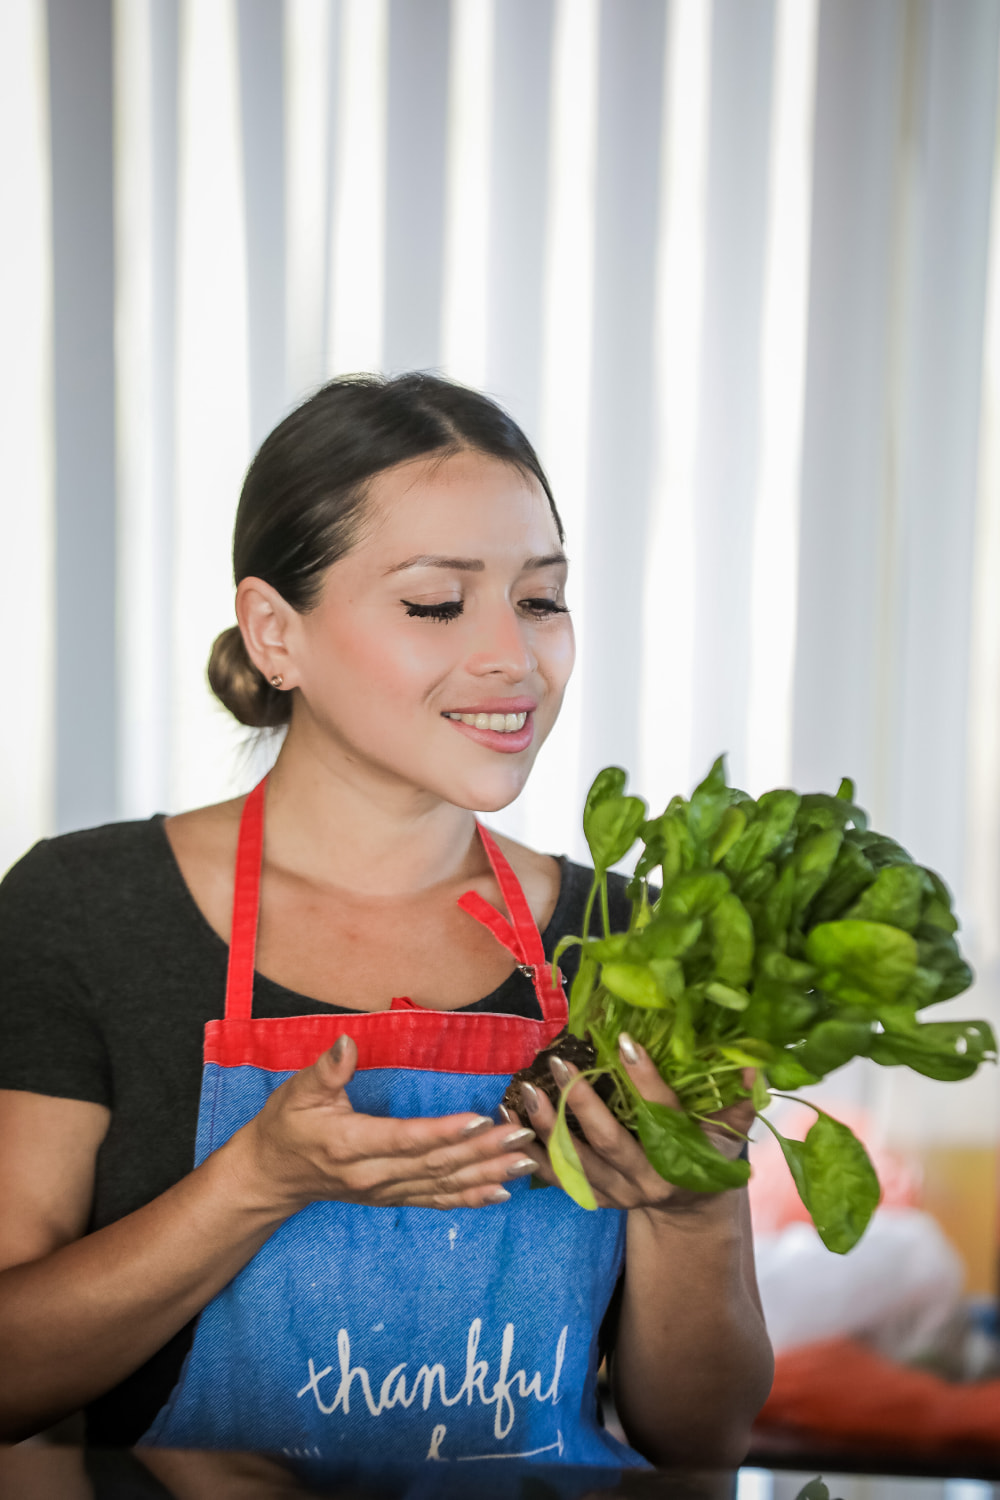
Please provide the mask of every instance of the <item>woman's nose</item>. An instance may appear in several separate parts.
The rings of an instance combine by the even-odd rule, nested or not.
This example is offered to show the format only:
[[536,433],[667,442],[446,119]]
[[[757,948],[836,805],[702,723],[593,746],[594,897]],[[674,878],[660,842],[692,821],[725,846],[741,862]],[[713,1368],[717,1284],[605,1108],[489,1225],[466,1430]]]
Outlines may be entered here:
[[511,606],[505,605],[489,612],[483,623],[482,633],[477,635],[469,662],[469,670],[478,675],[503,675],[512,681],[519,681],[536,669],[537,660],[530,644],[526,624]]

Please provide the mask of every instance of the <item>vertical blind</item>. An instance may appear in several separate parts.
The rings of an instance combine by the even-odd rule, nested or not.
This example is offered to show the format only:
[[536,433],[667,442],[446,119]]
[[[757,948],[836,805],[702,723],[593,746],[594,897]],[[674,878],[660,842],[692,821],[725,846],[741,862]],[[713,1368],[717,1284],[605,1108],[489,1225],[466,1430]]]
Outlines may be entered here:
[[[955,887],[980,985],[952,1008],[1000,1016],[1000,205],[997,96],[1000,0],[155,0],[6,0],[0,11],[0,144],[6,188],[0,252],[0,410],[7,631],[0,865],[45,833],[194,805],[245,790],[269,747],[249,745],[208,693],[203,670],[213,636],[233,619],[228,545],[241,476],[257,443],[295,402],[335,373],[433,368],[490,391],[523,423],[549,469],[568,531],[580,663],[562,717],[524,795],[495,824],[541,847],[583,856],[578,812],[593,772],[616,761],[654,805],[690,787],[722,750],[739,785],[832,788],[849,773],[872,817]],[[963,1138],[994,1128],[993,1079],[948,1092],[948,1129]],[[916,1125],[936,1087],[891,1080],[895,1113]]]

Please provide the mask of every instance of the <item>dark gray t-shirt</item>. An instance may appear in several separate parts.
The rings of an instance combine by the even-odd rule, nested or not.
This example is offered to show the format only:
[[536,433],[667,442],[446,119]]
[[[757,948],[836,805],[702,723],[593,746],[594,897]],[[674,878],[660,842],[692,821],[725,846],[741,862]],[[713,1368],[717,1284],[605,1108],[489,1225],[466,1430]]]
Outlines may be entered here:
[[[223,1015],[228,948],[204,918],[187,889],[158,815],[148,821],[114,824],[40,842],[0,882],[0,1087],[100,1103],[111,1109],[111,1126],[98,1154],[90,1230],[98,1229],[137,1209],[172,1186],[192,1169],[206,1023]],[[146,1429],[177,1377],[194,1325],[187,1326],[146,1365],[89,1409],[90,1440],[109,1447],[130,1444]],[[549,958],[562,935],[580,931],[592,871],[563,858],[560,894],[542,943]],[[341,1010],[297,994],[258,974],[254,987],[255,1016],[292,1016]],[[539,1016],[531,982],[516,971],[498,989],[465,1009]],[[629,910],[622,877],[611,877],[612,925],[626,927]],[[559,961],[568,983],[574,976],[577,950],[571,947]]]

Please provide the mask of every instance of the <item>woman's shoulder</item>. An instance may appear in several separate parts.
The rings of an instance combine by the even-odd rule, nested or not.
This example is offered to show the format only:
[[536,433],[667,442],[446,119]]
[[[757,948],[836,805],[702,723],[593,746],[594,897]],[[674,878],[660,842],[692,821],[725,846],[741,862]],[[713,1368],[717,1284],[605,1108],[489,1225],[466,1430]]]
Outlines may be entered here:
[[82,885],[90,891],[108,879],[119,881],[141,868],[161,863],[167,849],[163,831],[164,815],[158,813],[148,819],[115,822],[41,839],[10,867],[0,884],[6,897],[41,889],[54,893],[77,889]]

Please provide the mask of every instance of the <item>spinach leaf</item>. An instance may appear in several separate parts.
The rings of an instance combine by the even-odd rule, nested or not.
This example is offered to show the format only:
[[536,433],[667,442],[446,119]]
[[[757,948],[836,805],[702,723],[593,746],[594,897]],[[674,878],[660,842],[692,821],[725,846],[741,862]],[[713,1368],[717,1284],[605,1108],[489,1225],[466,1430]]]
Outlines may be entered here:
[[563,1189],[581,1208],[592,1210],[597,1208],[597,1202],[585,1173],[566,1121],[566,1103],[567,1091],[563,1091],[557,1108],[556,1123],[548,1141],[549,1158],[554,1171]]
[[646,816],[646,805],[640,798],[624,795],[626,773],[619,767],[608,767],[597,775],[587,796],[584,815],[584,831],[597,871],[605,871],[625,856],[635,842]]
[[753,872],[784,843],[792,827],[801,800],[798,794],[789,790],[775,790],[764,794],[757,802],[755,815],[748,823],[746,830],[723,858],[723,866],[727,873],[736,878]]
[[709,918],[713,961],[717,978],[724,984],[739,987],[747,983],[752,973],[755,948],[755,936],[752,921],[744,905],[734,893],[725,893],[712,909]]
[[662,1009],[668,1004],[667,992],[650,965],[614,961],[603,965],[602,983],[614,995],[633,1005],[643,1008]]
[[705,778],[692,793],[688,809],[688,825],[695,842],[707,845],[717,833],[731,801],[725,770],[725,756],[719,756]]
[[884,867],[845,914],[845,918],[890,924],[912,933],[920,921],[925,899],[934,893],[924,871],[920,866],[900,864]]
[[698,1192],[713,1192],[743,1185],[750,1176],[749,1162],[741,1159],[731,1160],[716,1149],[695,1122],[682,1112],[654,1102],[636,1099],[636,1127],[648,1160],[664,1179],[678,1187]]
[[810,1030],[795,1056],[805,1069],[820,1078],[842,1066],[855,1057],[868,1054],[872,1036],[872,1019],[841,1019],[835,1018],[821,1021]]
[[873,1039],[869,1055],[881,1065],[904,1065],[925,1076],[944,1081],[956,1081],[971,1076],[983,1061],[996,1061],[997,1045],[993,1030],[987,1023],[979,1021],[967,1022],[956,1021],[919,1024],[913,1029],[902,1032],[887,1030]]
[[846,1126],[817,1110],[817,1119],[802,1142],[784,1137],[764,1116],[764,1122],[778,1141],[802,1201],[809,1212],[822,1241],[829,1249],[841,1255],[852,1249],[864,1232],[880,1199],[880,1187],[873,1167],[863,1146]]
[[856,920],[843,920],[816,926],[808,935],[805,947],[807,959],[820,971],[818,985],[824,992],[847,1004],[865,1006],[898,999],[913,980],[917,966],[917,945],[909,934],[887,924]]

